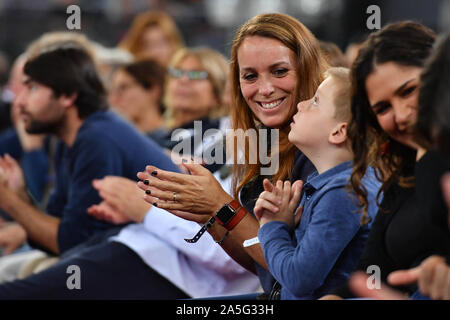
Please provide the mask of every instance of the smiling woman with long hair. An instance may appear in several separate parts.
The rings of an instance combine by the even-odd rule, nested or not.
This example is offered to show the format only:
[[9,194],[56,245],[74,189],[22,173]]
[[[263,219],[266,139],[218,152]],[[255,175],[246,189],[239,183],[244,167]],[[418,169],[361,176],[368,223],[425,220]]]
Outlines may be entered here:
[[[303,24],[288,15],[274,13],[255,16],[242,26],[237,33],[233,42],[231,58],[231,109],[233,130],[253,130],[258,134],[260,129],[279,129],[279,148],[277,153],[274,146],[268,146],[272,157],[279,157],[279,169],[271,176],[261,176],[262,162],[249,163],[251,148],[240,149],[235,155],[242,154],[247,161],[241,165],[235,165],[232,196],[225,191],[211,174],[201,166],[193,163],[184,164],[190,171],[191,175],[180,175],[149,166],[146,172],[139,173],[138,177],[148,184],[140,182],[139,186],[151,193],[146,200],[183,218],[205,224],[208,220],[212,227],[206,229],[225,251],[243,266],[259,275],[265,292],[270,292],[274,280],[268,272],[263,253],[259,244],[243,247],[241,243],[256,236],[260,225],[252,214],[257,197],[263,190],[262,182],[265,177],[283,180],[293,180],[303,179],[315,170],[310,161],[288,141],[289,126],[298,102],[311,98],[323,79],[323,74],[327,67],[317,40]],[[220,219],[216,214],[219,210],[230,220],[211,223],[216,219]]]

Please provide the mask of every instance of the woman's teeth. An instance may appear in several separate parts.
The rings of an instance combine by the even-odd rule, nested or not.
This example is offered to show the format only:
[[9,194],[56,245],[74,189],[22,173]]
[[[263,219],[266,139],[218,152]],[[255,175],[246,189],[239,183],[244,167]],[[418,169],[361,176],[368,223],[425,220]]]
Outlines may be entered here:
[[261,104],[262,108],[267,109],[272,109],[276,107],[282,103],[283,99],[279,99],[279,100],[269,103],[260,102],[260,106]]

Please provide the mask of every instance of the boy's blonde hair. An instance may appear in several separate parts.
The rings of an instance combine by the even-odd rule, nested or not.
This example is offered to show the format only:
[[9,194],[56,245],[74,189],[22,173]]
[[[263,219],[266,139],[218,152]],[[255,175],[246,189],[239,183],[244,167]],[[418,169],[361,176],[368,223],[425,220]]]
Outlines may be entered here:
[[325,73],[325,78],[331,77],[336,81],[337,85],[337,89],[333,100],[335,107],[335,112],[334,116],[337,120],[346,122],[350,121],[351,117],[351,84],[350,71],[348,68],[340,67],[335,67],[328,69]]

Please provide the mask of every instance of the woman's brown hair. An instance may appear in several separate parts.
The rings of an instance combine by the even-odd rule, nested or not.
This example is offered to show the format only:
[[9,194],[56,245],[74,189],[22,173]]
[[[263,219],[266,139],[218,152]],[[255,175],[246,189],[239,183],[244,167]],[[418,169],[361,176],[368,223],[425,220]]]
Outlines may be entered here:
[[430,53],[436,36],[433,31],[418,23],[407,21],[387,25],[378,32],[371,34],[360,50],[357,58],[352,67],[352,102],[351,106],[352,116],[349,126],[348,135],[352,143],[352,148],[354,155],[354,165],[350,180],[351,187],[360,201],[363,209],[362,221],[365,222],[368,207],[367,192],[361,182],[369,166],[374,167],[376,173],[382,184],[377,198],[391,186],[396,183],[404,187],[414,187],[414,182],[411,170],[415,163],[416,151],[392,139],[383,130],[378,122],[375,114],[370,106],[366,89],[366,79],[373,71],[376,66],[388,62],[392,62],[401,66],[422,67]]
[[[245,132],[250,129],[257,129],[261,127],[261,123],[254,116],[241,93],[240,82],[239,62],[237,57],[239,48],[245,38],[255,36],[271,38],[279,41],[294,53],[297,61],[296,69],[298,82],[296,86],[295,95],[289,116],[280,128],[279,159],[279,168],[277,173],[272,177],[273,181],[284,180],[290,176],[292,172],[296,147],[288,141],[289,126],[290,120],[296,111],[296,106],[298,102],[312,97],[323,79],[323,74],[327,67],[327,63],[321,53],[317,38],[300,22],[289,15],[275,13],[257,15],[244,24],[238,31],[234,39],[232,47],[230,65],[231,97],[231,113],[233,130],[241,129]],[[239,192],[246,183],[259,176],[262,165],[258,158],[257,164],[249,164],[249,147],[244,150],[245,165],[233,165],[233,194],[237,199]],[[234,151],[235,161],[239,155]]]
[[167,13],[160,11],[149,11],[137,15],[123,40],[117,46],[128,51],[134,55],[136,59],[141,59],[142,45],[142,36],[146,29],[150,27],[158,27],[163,30],[163,31],[174,48],[174,51],[184,46],[184,43],[181,34],[174,21]]

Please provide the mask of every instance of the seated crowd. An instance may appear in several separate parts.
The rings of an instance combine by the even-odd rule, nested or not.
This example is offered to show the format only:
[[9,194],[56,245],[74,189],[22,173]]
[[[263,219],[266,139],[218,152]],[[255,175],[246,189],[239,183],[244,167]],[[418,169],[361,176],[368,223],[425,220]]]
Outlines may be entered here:
[[[161,12],[148,12],[138,16],[116,49],[107,49],[80,34],[60,32],[45,34],[33,41],[14,63],[9,81],[12,126],[0,132],[0,294],[0,299],[325,299],[450,299],[450,33],[439,35],[419,23],[408,21],[392,23],[367,36],[354,59],[348,60],[335,44],[319,41],[299,20],[280,13],[259,14],[244,23],[235,34],[229,63],[223,55],[208,47],[186,48],[172,18]],[[373,287],[368,277],[375,271],[382,285]],[[67,272],[75,265],[82,274],[79,281]]]

